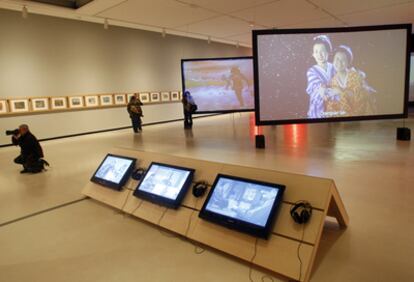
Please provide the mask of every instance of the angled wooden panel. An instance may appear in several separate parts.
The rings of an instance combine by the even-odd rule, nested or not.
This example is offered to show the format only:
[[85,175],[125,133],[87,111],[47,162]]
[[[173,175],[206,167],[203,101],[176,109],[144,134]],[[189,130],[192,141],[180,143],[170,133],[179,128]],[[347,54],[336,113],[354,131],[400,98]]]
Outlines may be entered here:
[[160,222],[160,226],[167,229],[184,236],[187,236],[191,226],[193,218],[194,213],[197,214],[198,212],[192,209],[184,207],[180,207],[179,209],[173,210],[169,209],[165,214]]
[[99,185],[92,182],[89,182],[82,191],[82,194],[116,208],[121,209],[126,202],[129,192],[129,190],[116,191]]

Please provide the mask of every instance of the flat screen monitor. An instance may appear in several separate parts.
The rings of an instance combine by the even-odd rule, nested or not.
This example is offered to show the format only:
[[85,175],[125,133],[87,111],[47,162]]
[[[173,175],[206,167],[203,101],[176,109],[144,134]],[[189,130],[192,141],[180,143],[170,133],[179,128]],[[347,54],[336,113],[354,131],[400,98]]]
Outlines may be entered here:
[[414,53],[411,53],[411,62],[410,79],[410,85],[409,98],[409,102],[413,102],[414,104]]
[[409,83],[409,50],[411,25],[388,25],[380,26],[310,29],[282,29],[253,31],[253,48],[254,60],[256,121],[257,125],[341,121],[407,117],[407,107]]
[[121,190],[130,176],[135,166],[136,159],[123,156],[120,156],[111,154],[107,154],[106,156],[92,177],[91,181],[116,190]]
[[194,169],[176,166],[153,162],[147,170],[142,180],[138,185],[134,192],[134,196],[171,208],[178,208],[182,201],[188,189],[192,182],[194,171]]
[[278,208],[281,202],[285,187],[284,185],[269,183],[226,175],[219,174],[216,179],[200,212],[199,217],[224,226],[233,229],[258,237],[267,239],[272,230],[273,225]]
[[253,62],[252,57],[235,57],[231,58],[190,59],[182,59],[181,63],[183,91],[189,91],[198,107],[197,113],[222,113],[229,112],[250,111],[254,111],[254,93],[253,70]]

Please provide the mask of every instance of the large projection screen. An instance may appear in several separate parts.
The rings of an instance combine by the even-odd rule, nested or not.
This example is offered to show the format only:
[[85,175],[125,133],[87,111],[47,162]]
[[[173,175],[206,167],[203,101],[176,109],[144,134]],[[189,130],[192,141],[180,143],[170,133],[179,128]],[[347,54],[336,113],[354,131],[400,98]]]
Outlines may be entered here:
[[197,113],[218,113],[248,111],[254,111],[254,94],[253,71],[253,62],[252,57],[233,57],[231,58],[188,59],[181,60],[182,82],[183,91],[189,91],[198,107]]
[[411,25],[395,25],[343,28],[268,30],[253,31],[253,41],[256,123],[259,125],[357,120],[407,117],[407,111],[409,83],[409,54]]

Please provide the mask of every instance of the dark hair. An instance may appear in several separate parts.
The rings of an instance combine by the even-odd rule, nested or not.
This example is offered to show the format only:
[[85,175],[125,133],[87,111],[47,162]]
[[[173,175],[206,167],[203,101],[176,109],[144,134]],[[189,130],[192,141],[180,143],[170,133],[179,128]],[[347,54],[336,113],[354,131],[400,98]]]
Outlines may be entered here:
[[332,45],[330,40],[328,36],[326,35],[319,35],[313,38],[313,47],[316,44],[323,44],[328,52],[331,53],[332,51]]
[[353,56],[352,49],[348,46],[344,45],[340,45],[335,49],[335,53],[336,53],[340,52],[345,54],[348,60],[348,64],[351,65],[352,65],[353,60]]
[[130,102],[132,102],[132,101],[137,99],[134,95],[130,97]]

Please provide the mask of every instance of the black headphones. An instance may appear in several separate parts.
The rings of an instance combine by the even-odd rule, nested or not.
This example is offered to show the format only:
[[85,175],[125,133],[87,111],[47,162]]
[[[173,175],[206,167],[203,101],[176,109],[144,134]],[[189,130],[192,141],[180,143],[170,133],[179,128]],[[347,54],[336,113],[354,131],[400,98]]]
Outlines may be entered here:
[[145,173],[145,169],[143,168],[138,168],[132,173],[131,177],[136,180],[141,180],[141,179]]
[[196,182],[193,187],[192,192],[195,197],[198,198],[203,196],[207,190],[208,186],[208,183],[205,181],[198,181],[200,182]]
[[312,207],[310,203],[306,201],[298,201],[292,206],[290,210],[290,214],[294,221],[299,224],[305,224],[310,220],[312,213]]

